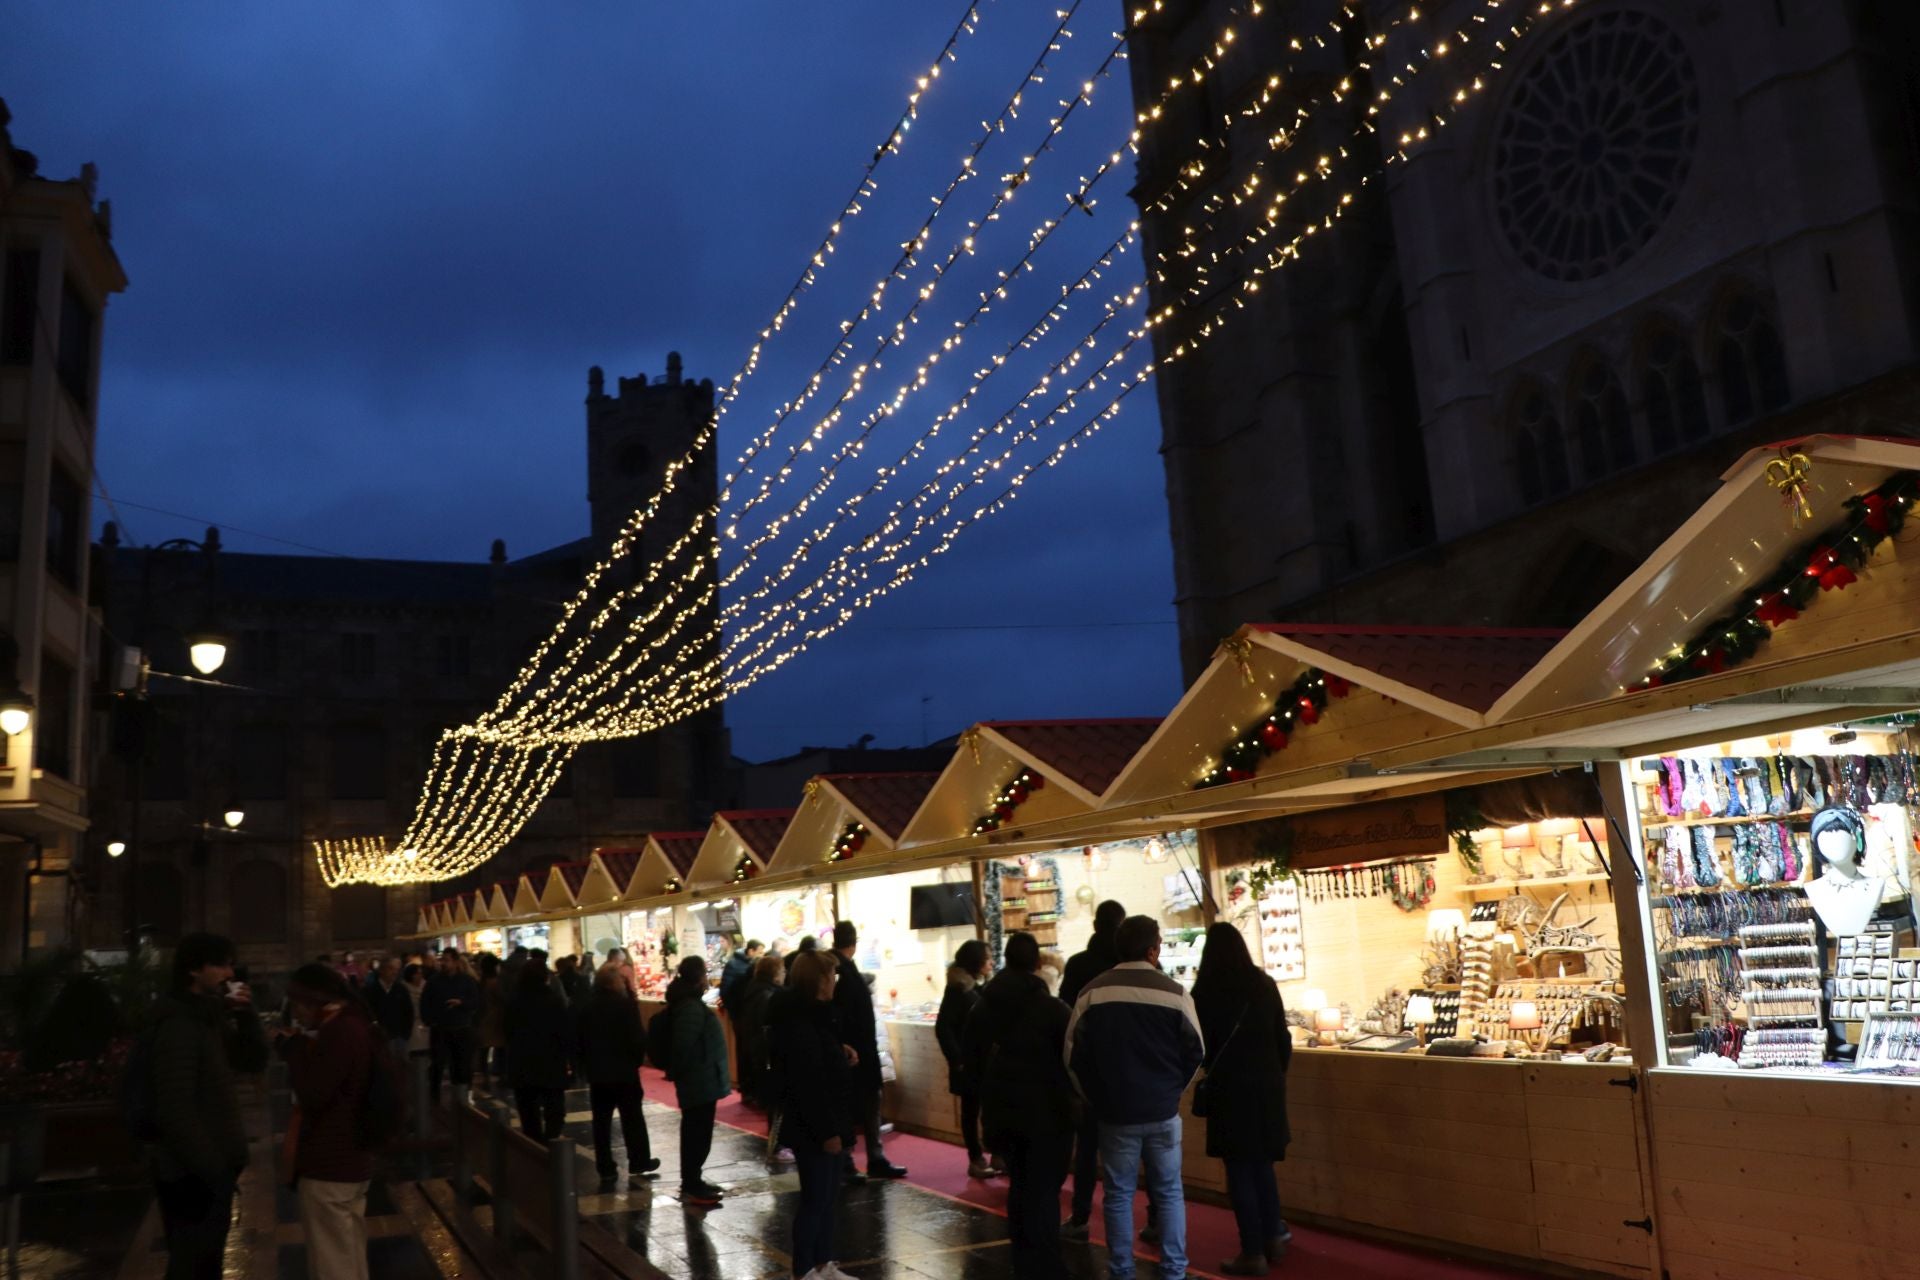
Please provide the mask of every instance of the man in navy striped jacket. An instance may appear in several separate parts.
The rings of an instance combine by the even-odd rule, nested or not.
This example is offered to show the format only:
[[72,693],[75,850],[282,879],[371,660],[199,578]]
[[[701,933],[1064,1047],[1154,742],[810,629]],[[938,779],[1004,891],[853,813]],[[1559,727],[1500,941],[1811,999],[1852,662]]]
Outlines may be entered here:
[[1104,1217],[1112,1280],[1132,1280],[1133,1202],[1138,1172],[1143,1168],[1159,1222],[1163,1280],[1186,1280],[1186,1221],[1181,1175],[1181,1097],[1203,1062],[1203,1038],[1193,1004],[1184,987],[1158,970],[1161,941],[1158,923],[1143,915],[1123,920],[1115,939],[1119,964],[1090,982],[1081,992],[1068,1027],[1065,1052],[1068,1070],[1099,1121]]

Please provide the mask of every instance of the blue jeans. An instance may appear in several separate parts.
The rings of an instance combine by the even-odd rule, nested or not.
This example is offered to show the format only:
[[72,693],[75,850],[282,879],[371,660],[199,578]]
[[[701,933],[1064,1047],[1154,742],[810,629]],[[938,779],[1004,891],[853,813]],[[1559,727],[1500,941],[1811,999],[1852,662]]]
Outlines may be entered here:
[[1137,1188],[1137,1171],[1143,1170],[1159,1224],[1162,1280],[1185,1280],[1187,1269],[1184,1193],[1181,1180],[1182,1122],[1178,1114],[1164,1121],[1127,1125],[1100,1124],[1100,1154],[1103,1178],[1103,1210],[1111,1280],[1131,1280],[1134,1274],[1133,1244],[1134,1232],[1133,1198]]

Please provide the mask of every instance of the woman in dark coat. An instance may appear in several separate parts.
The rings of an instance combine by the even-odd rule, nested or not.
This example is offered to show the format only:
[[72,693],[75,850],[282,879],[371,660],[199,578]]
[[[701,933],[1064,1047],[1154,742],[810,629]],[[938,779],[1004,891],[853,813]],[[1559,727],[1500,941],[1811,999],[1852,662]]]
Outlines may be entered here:
[[589,1082],[596,1166],[602,1189],[609,1189],[618,1179],[611,1147],[612,1120],[616,1111],[620,1116],[630,1176],[636,1182],[657,1170],[662,1162],[651,1154],[639,1078],[647,1040],[625,969],[609,964],[597,972],[592,990],[576,1011],[577,1053],[581,1070]]
[[506,1003],[504,1017],[510,1079],[526,1135],[542,1142],[561,1136],[565,1119],[564,1097],[573,1050],[573,1025],[562,996],[551,984],[551,973],[543,963],[528,962],[520,968]]
[[742,1065],[742,1075],[737,1087],[744,1103],[765,1108],[771,1102],[765,1095],[767,1044],[765,1021],[768,1005],[775,993],[784,985],[786,970],[783,958],[775,956],[762,956],[755,964],[750,977],[738,989],[733,997],[736,1034],[740,1037],[739,1058]]
[[1224,1161],[1229,1194],[1241,1236],[1241,1255],[1221,1263],[1220,1270],[1227,1275],[1263,1275],[1283,1257],[1291,1234],[1282,1217],[1273,1163],[1284,1158],[1290,1135],[1286,1107],[1286,1073],[1293,1047],[1276,983],[1255,965],[1239,928],[1223,922],[1210,927],[1192,994],[1207,1048],[1204,1081],[1208,1155]]
[[851,1070],[831,1002],[838,977],[835,957],[825,951],[800,952],[792,968],[789,985],[771,997],[765,1021],[770,1067],[768,1078],[778,1091],[773,1100],[782,1112],[782,1137],[793,1150],[801,1187],[800,1203],[793,1222],[792,1267],[796,1280],[801,1280],[831,1260],[835,1202],[841,1183],[841,1158],[855,1119],[850,1108]]
[[969,1156],[968,1177],[985,1180],[1004,1170],[988,1165],[980,1135],[980,1098],[963,1064],[963,1041],[968,1019],[981,999],[979,987],[986,974],[988,953],[983,941],[969,940],[961,944],[947,973],[947,983],[935,1023],[936,1038],[948,1065],[949,1092],[961,1099],[961,1131]]

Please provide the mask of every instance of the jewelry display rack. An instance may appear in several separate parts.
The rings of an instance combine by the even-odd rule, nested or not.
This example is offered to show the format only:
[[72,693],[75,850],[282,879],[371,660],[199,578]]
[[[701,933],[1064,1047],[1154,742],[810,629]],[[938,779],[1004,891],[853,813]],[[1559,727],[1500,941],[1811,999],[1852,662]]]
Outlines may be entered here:
[[1821,1014],[1823,991],[1813,920],[1741,926],[1737,956],[1743,983],[1740,999],[1746,1013],[1747,1030],[1740,1044],[1738,1062],[1743,1067],[1815,1067],[1823,1061],[1826,1035]]

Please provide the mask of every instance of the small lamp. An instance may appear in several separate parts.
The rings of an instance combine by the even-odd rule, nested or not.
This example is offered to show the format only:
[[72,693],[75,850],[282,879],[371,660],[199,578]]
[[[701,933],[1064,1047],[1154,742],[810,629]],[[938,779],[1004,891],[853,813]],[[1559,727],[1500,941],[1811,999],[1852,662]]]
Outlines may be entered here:
[[228,829],[237,829],[244,820],[245,815],[243,810],[235,808],[224,811],[223,818],[225,824]]
[[1310,1012],[1316,1012],[1327,1005],[1327,998],[1324,990],[1315,988],[1303,991],[1301,995],[1301,1007]]
[[1532,1001],[1515,1001],[1510,1006],[1508,1020],[1509,1031],[1526,1033],[1522,1038],[1531,1048],[1535,1040],[1535,1035],[1542,1027],[1541,1017],[1536,1003]]
[[1426,936],[1429,941],[1442,942],[1457,938],[1464,929],[1466,921],[1462,910],[1451,908],[1439,908],[1428,911],[1426,923]]
[[1144,848],[1145,860],[1150,863],[1157,863],[1165,860],[1168,856],[1168,849],[1166,843],[1161,837],[1156,836],[1148,839]]
[[1430,995],[1414,994],[1409,997],[1405,1012],[1405,1022],[1416,1029],[1419,1046],[1424,1047],[1429,1027],[1437,1021],[1437,1015],[1433,999]]
[[1318,1042],[1324,1045],[1331,1046],[1336,1043],[1336,1034],[1343,1026],[1343,1011],[1337,1006],[1316,1009],[1314,1020]]

